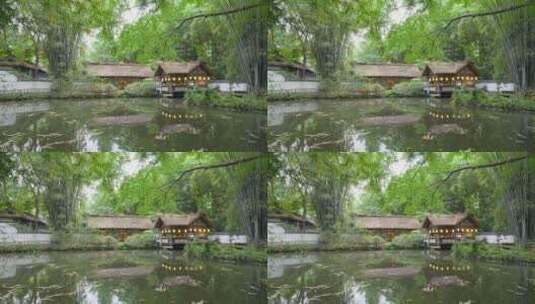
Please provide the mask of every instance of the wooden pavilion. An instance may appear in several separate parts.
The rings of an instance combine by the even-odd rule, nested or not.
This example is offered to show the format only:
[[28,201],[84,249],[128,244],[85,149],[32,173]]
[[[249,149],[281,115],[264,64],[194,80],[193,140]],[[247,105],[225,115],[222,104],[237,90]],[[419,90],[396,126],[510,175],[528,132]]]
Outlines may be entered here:
[[354,226],[360,229],[363,229],[375,234],[379,235],[388,241],[390,241],[397,236],[404,233],[409,233],[421,229],[422,226],[418,219],[412,217],[400,216],[368,216],[356,215],[353,216]]
[[412,64],[393,64],[389,63],[373,64],[356,63],[352,65],[352,70],[354,75],[371,81],[376,82],[389,89],[391,88],[396,84],[418,78],[421,76],[421,72],[417,66]]
[[450,96],[455,89],[459,89],[461,88],[469,90],[475,88],[475,85],[478,79],[479,73],[471,61],[462,61],[460,62],[433,62],[426,65],[422,73],[422,75],[426,80],[428,84],[426,90],[429,95],[439,97],[443,97]]
[[[17,76],[21,75],[27,79],[40,80],[48,80],[48,73],[43,67],[23,61],[19,62],[7,60],[0,60],[0,71],[5,71],[10,72],[15,71],[18,75],[14,75]],[[20,81],[25,79],[19,79]]]
[[159,89],[160,93],[165,96],[173,96],[183,94],[188,89],[194,87],[206,87],[210,80],[210,73],[205,64],[199,61],[193,61],[189,62],[166,62],[159,64],[156,70],[155,75],[160,84]]
[[271,213],[268,216],[268,222],[271,223],[281,225],[285,228],[286,231],[308,231],[316,229],[316,224],[311,220],[307,218],[293,214]]
[[317,79],[315,71],[309,67],[303,64],[299,63],[291,63],[271,61],[268,64],[268,71],[273,72],[280,74],[287,80],[315,80]]
[[32,215],[24,213],[16,213],[11,210],[3,210],[0,214],[0,223],[12,224],[21,225],[31,228],[38,231],[47,231],[48,227],[47,223],[43,220],[36,217]]
[[112,82],[120,89],[124,89],[128,84],[153,77],[153,73],[150,67],[151,66],[139,64],[94,64],[87,64],[87,71],[89,75]]
[[459,213],[455,214],[431,214],[426,217],[423,223],[423,228],[427,231],[426,244],[432,248],[449,248],[455,243],[467,239],[475,239],[479,226],[479,222],[472,216],[465,213]]
[[99,215],[97,216],[89,216],[87,219],[87,227],[98,231],[106,235],[111,235],[123,242],[128,236],[146,231],[152,229],[154,225],[150,218],[130,215]]
[[212,223],[204,213],[197,212],[197,213],[184,215],[172,214],[163,215],[159,216],[155,223],[155,228],[159,229],[159,235],[158,244],[164,248],[172,248],[181,247],[185,244],[193,240],[206,240],[212,229]]

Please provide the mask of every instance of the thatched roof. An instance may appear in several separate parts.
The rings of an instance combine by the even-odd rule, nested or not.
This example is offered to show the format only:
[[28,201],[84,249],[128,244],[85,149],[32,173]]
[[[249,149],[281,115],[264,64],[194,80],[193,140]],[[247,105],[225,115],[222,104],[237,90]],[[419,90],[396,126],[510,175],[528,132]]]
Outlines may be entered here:
[[311,68],[305,65],[298,63],[293,63],[275,62],[274,61],[268,63],[268,67],[275,67],[289,69],[294,70],[305,71],[311,73],[315,73],[315,71]]
[[155,227],[159,228],[163,226],[188,226],[195,222],[195,221],[200,220],[204,221],[206,225],[211,226],[211,222],[207,218],[206,214],[200,212],[196,212],[198,213],[180,215],[178,214],[167,214],[159,216],[155,223]]
[[465,213],[458,213],[454,214],[428,214],[422,226],[426,228],[432,226],[455,226],[464,221],[465,220],[470,220],[474,225],[479,225],[478,221],[472,216]]
[[3,219],[7,219],[20,222],[35,223],[46,226],[47,224],[44,220],[40,219],[28,214],[16,214],[5,212],[7,213],[0,213],[0,220]]
[[30,63],[24,62],[1,61],[0,62],[0,67],[1,67],[22,68],[32,70],[37,70],[44,73],[48,73],[47,72],[44,68]]
[[89,228],[96,229],[127,229],[144,230],[148,230],[153,228],[153,224],[150,218],[145,217],[128,215],[120,216],[108,216],[89,216],[87,219],[87,224]]
[[416,65],[410,64],[363,64],[357,63],[353,65],[353,70],[356,75],[363,77],[380,77],[405,78],[416,78],[421,76],[421,72]]
[[293,222],[304,223],[314,226],[315,226],[315,223],[311,220],[307,218],[300,216],[292,214],[291,214],[270,213],[269,215],[268,213],[268,219],[274,219],[281,220],[289,222]]
[[158,65],[155,75],[158,76],[164,74],[190,74],[196,69],[200,67],[208,73],[209,72],[205,65],[200,61],[191,61],[189,62],[163,62]]
[[473,63],[470,61],[464,60],[466,61],[452,62],[431,62],[425,65],[423,72],[423,75],[426,76],[433,74],[456,74],[460,71],[466,67],[468,67],[477,76],[478,72]]
[[412,230],[416,230],[421,228],[421,223],[416,218],[401,216],[357,216],[359,215],[353,217],[356,226],[363,229],[395,229]]
[[148,65],[136,64],[87,64],[87,70],[90,75],[98,77],[111,77],[109,78],[118,77],[143,78],[149,78],[153,76],[153,73],[151,69]]

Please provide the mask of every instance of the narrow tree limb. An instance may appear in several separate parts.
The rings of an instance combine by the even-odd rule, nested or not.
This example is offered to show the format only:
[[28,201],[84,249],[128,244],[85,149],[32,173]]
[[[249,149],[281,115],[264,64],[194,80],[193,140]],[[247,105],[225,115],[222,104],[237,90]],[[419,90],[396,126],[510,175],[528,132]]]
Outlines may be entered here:
[[232,14],[256,8],[267,4],[267,2],[260,2],[260,3],[238,7],[215,12],[198,14],[198,15],[191,16],[181,20],[179,24],[178,24],[176,28],[177,30],[181,28],[184,24],[195,19],[201,18],[205,18]]
[[502,161],[491,163],[479,165],[472,165],[459,168],[449,172],[449,174],[440,182],[444,183],[445,182],[453,176],[463,171],[470,170],[481,169],[495,167],[520,161],[528,158],[532,156],[528,154],[523,156],[514,158],[510,158]]
[[182,178],[191,173],[196,171],[203,170],[218,168],[228,167],[252,161],[266,156],[263,154],[253,156],[249,157],[231,161],[217,164],[209,165],[204,165],[195,167],[182,171],[179,176],[165,186],[178,183]]
[[450,25],[459,20],[467,18],[471,18],[487,16],[500,14],[515,10],[529,6],[535,4],[535,0],[529,0],[522,4],[514,5],[513,5],[501,8],[496,10],[478,13],[471,13],[459,16],[452,19],[444,26],[444,29],[447,29]]

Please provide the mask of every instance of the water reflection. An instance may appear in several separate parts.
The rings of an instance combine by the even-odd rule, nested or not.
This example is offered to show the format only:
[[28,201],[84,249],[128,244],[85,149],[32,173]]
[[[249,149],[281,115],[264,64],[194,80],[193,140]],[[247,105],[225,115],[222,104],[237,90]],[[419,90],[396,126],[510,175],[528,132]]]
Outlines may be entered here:
[[489,263],[479,261],[455,260],[446,255],[412,251],[397,252],[316,253],[303,255],[281,255],[271,256],[268,263],[268,284],[270,288],[268,294],[269,303],[361,303],[366,304],[389,303],[533,303],[534,299],[535,266]]
[[266,151],[266,113],[256,112],[239,112],[222,109],[191,107],[185,106],[181,101],[150,99],[108,99],[77,101],[73,100],[54,100],[47,102],[9,102],[0,104],[0,151],[34,151],[51,150],[74,151],[182,151],[199,150],[222,151]]
[[258,299],[266,299],[266,293],[263,286],[266,276],[265,265],[241,265],[185,259],[175,253],[161,253],[149,251],[133,251],[127,252],[57,253],[33,256],[29,255],[8,255],[0,256],[0,303],[86,303],[90,304],[125,303],[263,303]]
[[313,101],[286,103],[273,103],[268,106],[269,146],[270,151],[307,151],[314,150],[347,151],[454,151],[462,150],[487,151],[515,151],[535,148],[533,141],[529,138],[533,136],[530,126],[535,125],[535,114],[524,112],[506,112],[494,110],[458,107],[451,106],[446,100],[420,99],[365,99],[353,101]]

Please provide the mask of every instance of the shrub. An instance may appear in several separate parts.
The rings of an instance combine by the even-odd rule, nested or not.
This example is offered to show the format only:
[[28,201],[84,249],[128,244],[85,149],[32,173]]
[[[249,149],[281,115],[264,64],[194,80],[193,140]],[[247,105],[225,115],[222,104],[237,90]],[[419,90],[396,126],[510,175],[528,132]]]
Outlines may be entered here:
[[265,98],[259,97],[252,95],[237,96],[230,94],[223,94],[217,91],[217,90],[201,88],[196,88],[187,91],[184,98],[186,104],[198,106],[209,106],[229,108],[240,110],[252,110],[267,111],[267,102]]
[[394,85],[391,91],[387,94],[391,96],[402,97],[417,97],[424,96],[424,89],[425,83],[420,80],[412,80],[410,81],[402,82]]
[[379,236],[362,233],[357,233],[353,234],[347,233],[341,233],[325,232],[320,234],[320,249],[325,250],[338,250],[361,249],[376,249],[383,248],[385,243],[384,239]]
[[391,242],[386,245],[385,249],[419,249],[424,248],[424,242],[425,236],[422,232],[414,231],[416,232],[402,234],[395,237]]
[[61,232],[53,235],[52,240],[52,248],[58,250],[71,250],[86,249],[90,250],[109,249],[114,249],[118,248],[118,241],[111,236],[107,236],[93,233],[71,233]]
[[145,231],[145,232],[132,235],[127,238],[124,243],[124,248],[131,249],[148,249],[153,248],[155,247],[156,233],[153,231]]
[[89,79],[85,79],[80,81],[76,81],[58,80],[53,83],[52,88],[53,97],[64,98],[96,97],[98,96],[113,97],[118,96],[119,90],[115,86],[110,83],[102,82],[97,80]]
[[261,250],[252,246],[248,246],[241,248],[229,245],[223,245],[211,242],[206,243],[204,242],[191,242],[186,245],[184,249],[184,253],[187,257],[204,258],[212,258],[229,260],[246,261],[265,263],[267,260],[267,254],[266,250]]
[[157,97],[157,82],[152,79],[146,79],[144,80],[132,83],[126,86],[123,92],[124,95],[130,97]]

